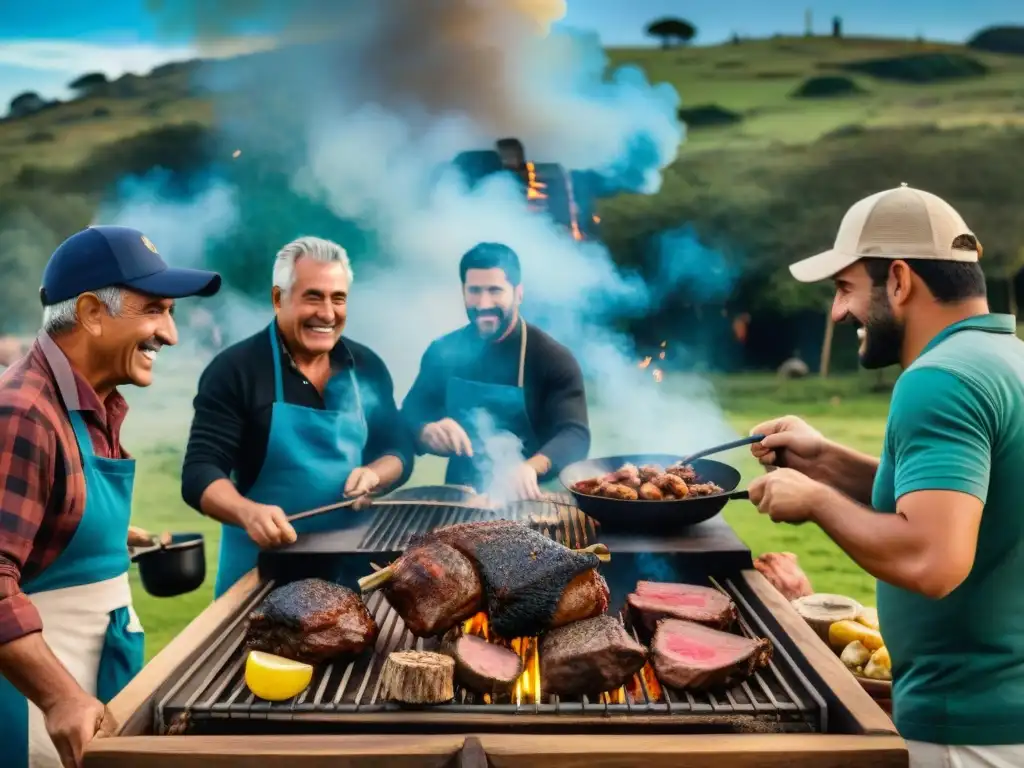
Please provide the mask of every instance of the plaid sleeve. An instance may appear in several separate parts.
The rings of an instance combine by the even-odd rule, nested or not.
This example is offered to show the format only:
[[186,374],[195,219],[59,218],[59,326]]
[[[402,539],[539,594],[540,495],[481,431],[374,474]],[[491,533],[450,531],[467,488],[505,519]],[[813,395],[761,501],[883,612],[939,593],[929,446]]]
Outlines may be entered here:
[[41,618],[29,598],[20,589],[21,573],[35,545],[35,541],[43,521],[53,476],[53,465],[56,448],[54,432],[23,409],[0,409],[0,645],[42,629]]

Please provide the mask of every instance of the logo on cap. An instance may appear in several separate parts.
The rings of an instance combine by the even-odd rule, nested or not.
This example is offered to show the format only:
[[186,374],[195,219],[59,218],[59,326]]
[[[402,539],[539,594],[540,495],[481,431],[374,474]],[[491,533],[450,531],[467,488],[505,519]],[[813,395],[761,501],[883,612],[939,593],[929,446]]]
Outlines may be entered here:
[[141,239],[143,243],[150,251],[154,253],[158,253],[156,246],[144,235],[142,235]]

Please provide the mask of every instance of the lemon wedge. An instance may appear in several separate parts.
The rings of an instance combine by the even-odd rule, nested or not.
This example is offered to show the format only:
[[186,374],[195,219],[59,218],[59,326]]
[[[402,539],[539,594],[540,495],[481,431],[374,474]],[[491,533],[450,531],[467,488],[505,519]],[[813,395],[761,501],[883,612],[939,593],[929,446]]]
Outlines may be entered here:
[[256,697],[269,701],[277,701],[286,700],[298,695],[309,685],[312,678],[313,666],[278,656],[258,651],[250,651],[246,663],[245,680],[248,687]]

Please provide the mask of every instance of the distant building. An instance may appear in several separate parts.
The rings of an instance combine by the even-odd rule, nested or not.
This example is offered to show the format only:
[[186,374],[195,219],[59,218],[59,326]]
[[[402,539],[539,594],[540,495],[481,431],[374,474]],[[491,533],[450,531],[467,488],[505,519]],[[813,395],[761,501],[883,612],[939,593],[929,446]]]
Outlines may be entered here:
[[842,38],[842,19],[838,16],[834,16],[832,23],[832,34],[833,38]]

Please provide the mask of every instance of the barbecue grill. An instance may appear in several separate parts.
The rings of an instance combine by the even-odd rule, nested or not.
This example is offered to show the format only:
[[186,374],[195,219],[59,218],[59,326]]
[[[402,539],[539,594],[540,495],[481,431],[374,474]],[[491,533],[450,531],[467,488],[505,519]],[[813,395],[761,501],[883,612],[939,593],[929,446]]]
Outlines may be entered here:
[[[380,592],[366,600],[380,630],[375,647],[354,660],[319,667],[310,686],[294,700],[270,703],[254,698],[244,683],[246,615],[278,584],[310,576],[339,578],[348,583],[398,555],[413,536],[439,526],[494,517],[495,513],[472,505],[472,499],[447,493],[440,498],[383,506],[361,528],[308,536],[291,547],[261,556],[259,567],[198,617],[110,706],[122,727],[117,737],[96,741],[87,752],[86,766],[174,765],[183,760],[212,766],[259,757],[261,765],[393,765],[554,766],[584,756],[601,766],[676,764],[685,752],[694,766],[729,764],[767,766],[907,765],[907,753],[891,722],[786,602],[750,565],[750,554],[720,518],[700,525],[690,535],[648,546],[641,540],[608,537],[565,496],[503,508],[501,517],[519,520],[568,546],[579,549],[599,541],[610,546],[613,559],[600,567],[609,585],[613,607],[620,607],[639,577],[707,584],[726,592],[738,607],[741,632],[770,639],[774,650],[770,665],[734,687],[703,693],[678,692],[662,686],[649,665],[623,688],[593,697],[562,698],[544,693],[535,639],[512,641],[524,660],[525,674],[512,692],[492,698],[457,689],[453,702],[413,708],[380,699],[380,670],[390,651],[411,649],[436,650],[438,640],[414,638]],[[485,633],[485,616],[466,621],[463,631]],[[619,618],[638,637],[625,612]]]

